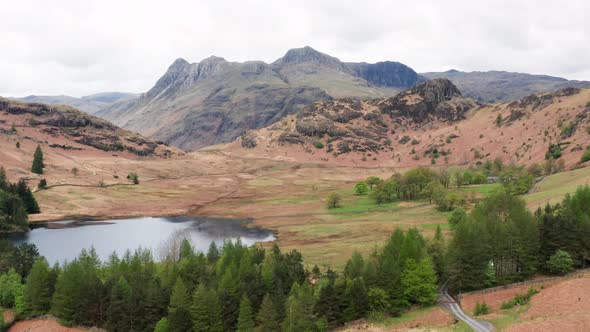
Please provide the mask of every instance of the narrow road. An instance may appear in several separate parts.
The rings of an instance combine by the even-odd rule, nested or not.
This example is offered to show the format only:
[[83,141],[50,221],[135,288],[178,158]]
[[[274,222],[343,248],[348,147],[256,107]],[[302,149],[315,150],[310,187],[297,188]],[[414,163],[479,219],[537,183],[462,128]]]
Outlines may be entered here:
[[469,316],[465,314],[460,306],[448,293],[446,282],[441,288],[439,295],[439,300],[438,302],[440,306],[449,311],[458,319],[462,320],[464,322],[476,332],[493,332],[494,330],[492,323],[474,319]]

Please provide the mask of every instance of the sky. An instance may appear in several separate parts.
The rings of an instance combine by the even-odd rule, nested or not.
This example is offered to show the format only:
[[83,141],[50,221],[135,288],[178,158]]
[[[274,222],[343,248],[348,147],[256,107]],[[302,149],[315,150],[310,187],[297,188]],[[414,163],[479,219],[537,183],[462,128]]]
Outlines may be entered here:
[[61,95],[81,96],[104,91],[143,92],[148,90],[176,58],[183,58],[190,62],[197,62],[211,55],[221,56],[230,61],[262,60],[271,63],[291,48],[309,46],[345,61],[370,62],[389,60],[402,62],[419,72],[455,69],[467,71],[501,70],[561,76],[569,79],[590,80],[590,0],[551,1],[419,0],[415,1],[379,0],[266,0],[159,1],[111,0],[2,0],[0,24],[0,96]]

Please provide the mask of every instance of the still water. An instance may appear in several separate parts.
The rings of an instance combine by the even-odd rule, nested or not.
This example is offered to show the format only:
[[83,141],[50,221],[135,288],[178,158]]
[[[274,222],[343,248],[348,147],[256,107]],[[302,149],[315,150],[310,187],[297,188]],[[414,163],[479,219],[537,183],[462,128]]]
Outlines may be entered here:
[[273,241],[275,237],[271,231],[259,228],[244,227],[244,220],[197,217],[144,217],[138,218],[113,220],[98,222],[79,222],[65,221],[48,224],[32,230],[28,233],[8,236],[15,244],[26,243],[31,243],[36,245],[41,255],[45,256],[49,264],[62,263],[66,260],[70,261],[76,257],[82,249],[94,247],[98,255],[102,260],[106,260],[115,251],[121,256],[127,250],[133,250],[139,248],[150,249],[155,259],[159,259],[159,253],[166,242],[173,237],[184,237],[190,240],[196,250],[206,252],[212,241],[219,245],[225,240],[240,240],[247,245],[251,245],[257,242]]

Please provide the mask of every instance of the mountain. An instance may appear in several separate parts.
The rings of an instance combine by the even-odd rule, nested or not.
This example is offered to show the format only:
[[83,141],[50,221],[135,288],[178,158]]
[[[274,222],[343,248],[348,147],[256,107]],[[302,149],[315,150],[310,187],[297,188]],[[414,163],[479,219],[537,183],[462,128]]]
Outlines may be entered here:
[[140,135],[118,127],[102,119],[82,112],[69,106],[61,105],[50,105],[42,103],[27,103],[0,98],[0,156],[3,164],[11,165],[11,161],[18,161],[22,159],[24,151],[33,149],[37,144],[41,145],[46,153],[53,155],[70,158],[76,155],[102,155],[110,157],[114,154],[125,156],[129,158],[150,157],[168,157],[174,154],[180,154],[182,151],[144,137]]
[[590,87],[590,81],[574,81],[563,78],[544,75],[533,75],[529,74],[500,71],[491,71],[483,72],[479,71],[471,72],[465,72],[454,70],[443,72],[434,72],[422,73],[421,75],[429,79],[440,78],[446,78],[450,80],[468,97],[485,103],[508,102],[524,98],[529,95],[539,93],[553,92],[568,87],[574,87],[583,88]]
[[14,98],[14,99],[26,102],[33,102],[50,104],[55,105],[65,105],[74,107],[90,114],[94,114],[103,108],[115,102],[136,98],[139,95],[132,93],[108,92],[86,96],[79,98],[62,95],[58,96],[44,96],[32,95],[20,98]]
[[336,99],[317,102],[296,115],[292,115],[266,128],[249,131],[233,142],[224,147],[226,153],[247,157],[265,158],[303,162],[316,162],[349,165],[408,167],[423,165],[469,165],[499,158],[506,163],[529,164],[536,162],[544,163],[547,155],[551,154],[564,161],[567,167],[577,167],[590,138],[590,89],[568,88],[550,93],[534,94],[513,102],[489,105],[483,104],[465,96],[449,79],[435,79],[424,82],[389,99],[362,100],[353,98]]
[[[134,100],[116,102],[96,114],[119,125],[188,150],[193,150],[209,145],[231,141],[250,129],[262,128],[278,121],[287,115],[294,114],[317,101],[348,96],[372,98],[390,96],[401,90],[414,85],[421,79],[411,68],[399,63],[375,64],[346,63],[308,47],[288,50],[284,56],[270,64],[259,61],[230,62],[220,57],[213,56],[196,63],[190,63],[183,59],[176,59],[165,73],[150,90]],[[376,68],[384,68],[380,75],[374,74]]]

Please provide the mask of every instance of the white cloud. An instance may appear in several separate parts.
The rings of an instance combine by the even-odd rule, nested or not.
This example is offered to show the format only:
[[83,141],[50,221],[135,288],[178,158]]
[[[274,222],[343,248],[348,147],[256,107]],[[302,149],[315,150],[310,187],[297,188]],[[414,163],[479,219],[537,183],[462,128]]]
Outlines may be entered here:
[[346,61],[369,61],[393,60],[405,63],[420,72],[445,70],[453,68],[464,70],[503,70],[549,74],[575,79],[590,79],[590,63],[586,60],[590,50],[590,21],[585,16],[590,10],[590,2],[586,0],[569,0],[567,4],[553,1],[430,1],[277,0],[154,1],[76,0],[9,0],[2,3],[0,66],[0,95],[63,94],[79,96],[101,91],[123,91],[140,92],[149,89],[175,58],[182,57],[193,63],[214,54],[235,61],[255,60],[274,61],[290,48],[308,45]]

